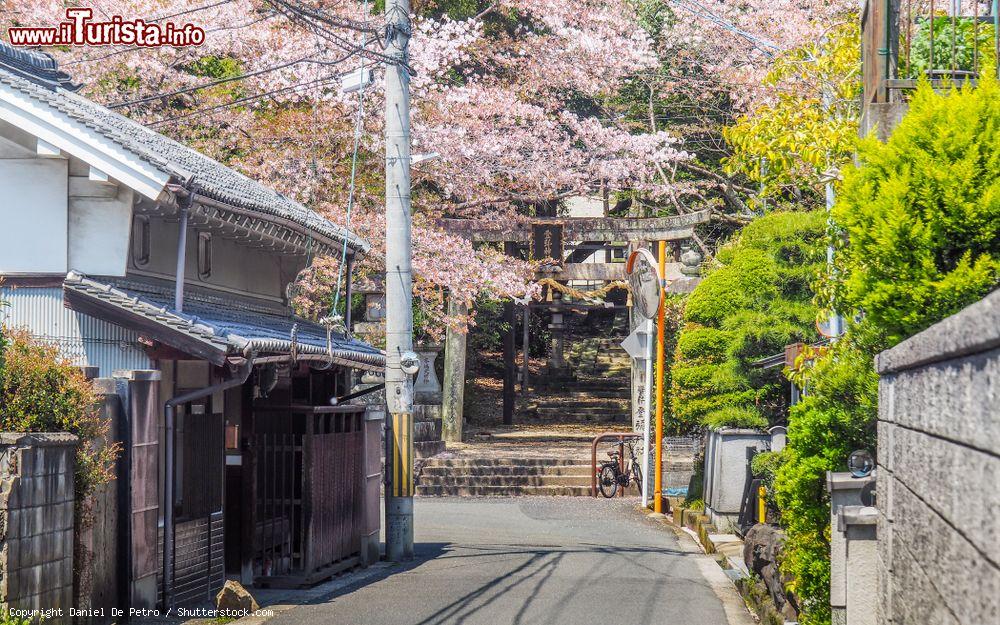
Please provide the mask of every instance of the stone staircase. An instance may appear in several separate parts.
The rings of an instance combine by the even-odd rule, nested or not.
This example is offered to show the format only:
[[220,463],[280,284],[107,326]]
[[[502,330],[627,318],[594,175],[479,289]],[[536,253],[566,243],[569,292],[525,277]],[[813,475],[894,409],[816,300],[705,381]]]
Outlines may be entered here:
[[544,375],[539,378],[524,410],[525,416],[548,422],[581,423],[625,423],[630,421],[629,405],[630,395],[630,358],[620,345],[622,338],[589,337],[576,339],[567,346],[565,355],[570,375],[558,376]]
[[579,459],[551,458],[429,458],[420,469],[416,491],[419,496],[513,496],[536,495],[559,496],[587,496],[590,492],[590,465]]

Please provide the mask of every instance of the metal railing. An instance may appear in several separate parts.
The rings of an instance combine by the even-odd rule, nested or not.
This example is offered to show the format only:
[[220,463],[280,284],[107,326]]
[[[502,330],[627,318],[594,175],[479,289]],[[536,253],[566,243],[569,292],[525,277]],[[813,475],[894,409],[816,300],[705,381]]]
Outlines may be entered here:
[[[638,440],[642,438],[641,434],[633,432],[604,432],[595,437],[592,442],[591,465],[591,497],[598,497],[597,484],[597,448],[600,442],[605,440],[614,439],[618,441],[619,452],[618,457],[620,469],[623,475],[625,471],[624,448],[625,440]],[[624,497],[625,488],[622,487],[620,496]],[[639,485],[640,493],[643,485]]]
[[862,12],[862,54],[865,103],[886,102],[894,99],[893,92],[914,89],[921,78],[929,79],[934,87],[976,80],[986,66],[997,72],[997,59],[1000,55],[1000,8],[998,0],[867,0]]

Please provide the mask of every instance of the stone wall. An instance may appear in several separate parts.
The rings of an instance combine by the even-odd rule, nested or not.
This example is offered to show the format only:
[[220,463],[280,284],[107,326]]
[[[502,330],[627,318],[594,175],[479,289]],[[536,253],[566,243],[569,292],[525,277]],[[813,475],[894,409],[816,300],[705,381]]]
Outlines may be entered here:
[[[0,607],[33,610],[63,610],[67,616],[73,600],[74,457],[77,437],[64,433],[21,433],[1,432],[0,437]],[[49,617],[49,622],[61,620]]]
[[707,514],[720,530],[727,531],[729,524],[735,524],[739,515],[747,479],[748,463],[748,449],[752,448],[758,451],[767,451],[770,446],[771,434],[753,429],[723,428],[708,431],[705,451],[704,496]]
[[1000,606],[1000,507],[1000,290],[877,357],[876,364],[880,374],[877,471],[879,623],[896,625],[922,624],[949,625],[996,622]]

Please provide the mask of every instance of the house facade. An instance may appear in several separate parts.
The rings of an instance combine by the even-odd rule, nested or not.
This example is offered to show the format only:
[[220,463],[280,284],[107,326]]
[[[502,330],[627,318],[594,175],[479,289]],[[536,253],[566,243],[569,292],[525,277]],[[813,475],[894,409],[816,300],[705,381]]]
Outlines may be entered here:
[[383,370],[384,353],[349,336],[350,319],[329,319],[320,324],[296,317],[289,307],[289,287],[317,254],[347,253],[347,299],[350,303],[350,268],[368,244],[298,203],[154,131],[80,96],[48,55],[15,49],[0,42],[0,255],[0,318],[7,327],[23,327],[99,377],[120,381],[125,426],[119,428],[124,451],[120,469],[122,525],[125,558],[122,605],[141,607],[199,602],[212,595],[229,576],[246,584],[295,585],[312,583],[371,557],[378,547],[378,470],[381,423],[366,418],[364,407],[345,401],[357,372]]

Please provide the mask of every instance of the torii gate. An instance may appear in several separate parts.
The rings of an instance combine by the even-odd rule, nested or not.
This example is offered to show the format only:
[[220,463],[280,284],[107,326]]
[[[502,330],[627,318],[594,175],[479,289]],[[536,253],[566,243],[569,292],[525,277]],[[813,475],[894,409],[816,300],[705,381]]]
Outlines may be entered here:
[[[692,239],[696,225],[708,222],[712,214],[709,209],[677,216],[650,218],[560,217],[534,218],[505,227],[462,219],[440,219],[438,225],[450,232],[477,242],[503,243],[505,253],[514,257],[519,246],[529,245],[534,259],[552,258],[557,264],[552,270],[536,274],[536,279],[549,278],[559,281],[580,280],[612,281],[625,279],[624,263],[563,263],[562,241],[579,241],[606,244],[625,241],[633,247],[644,241],[679,241]],[[461,441],[464,396],[466,335],[449,329],[446,336],[442,415],[442,437],[448,441]],[[505,337],[503,348],[504,372],[503,395],[503,424],[513,424],[515,397],[516,363],[515,334],[516,319],[513,299],[505,304],[505,317],[511,328]],[[469,313],[466,303],[449,300],[449,315],[463,315]],[[551,247],[547,255],[543,238],[547,231],[550,239],[559,237],[559,244]],[[584,308],[588,305],[574,305],[574,308]]]

